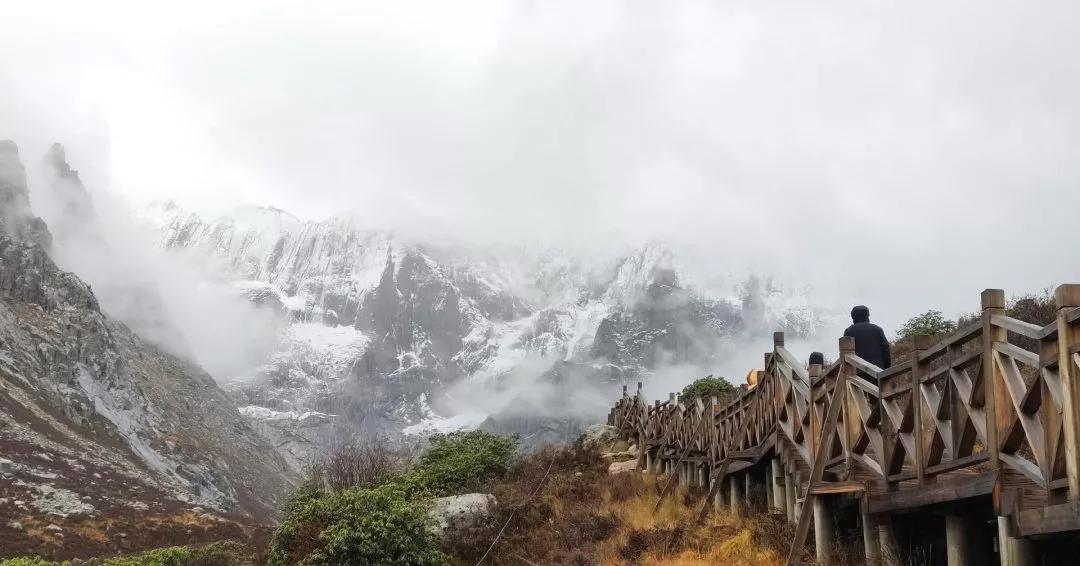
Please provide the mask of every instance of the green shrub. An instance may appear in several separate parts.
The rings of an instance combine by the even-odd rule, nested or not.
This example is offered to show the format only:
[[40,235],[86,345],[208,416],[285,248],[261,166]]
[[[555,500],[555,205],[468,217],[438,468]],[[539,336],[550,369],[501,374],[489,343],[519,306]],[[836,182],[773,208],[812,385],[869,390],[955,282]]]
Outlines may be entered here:
[[430,438],[431,447],[421,461],[403,480],[408,488],[417,488],[426,493],[438,496],[451,494],[485,479],[505,474],[514,463],[517,444],[516,438],[500,436],[478,430],[435,435]]
[[911,318],[904,325],[900,330],[898,334],[900,338],[911,338],[918,335],[936,336],[941,335],[948,334],[956,330],[956,322],[945,318],[941,312],[936,310],[930,310],[925,313]]
[[268,566],[357,564],[421,565],[442,564],[446,558],[438,549],[438,543],[431,532],[427,497],[457,493],[483,480],[507,473],[515,462],[517,440],[479,431],[471,431],[432,436],[430,449],[409,473],[390,478],[373,487],[358,486],[338,491],[326,491],[315,481],[308,482],[295,493],[287,507],[285,519],[275,533],[270,547]]
[[[222,541],[199,547],[168,547],[152,550],[142,554],[109,558],[93,558],[83,562],[88,566],[232,566],[247,563],[247,551],[242,544],[229,541]],[[22,557],[0,561],[0,566],[69,566],[70,562],[54,562],[39,558]]]
[[169,547],[152,550],[142,555],[112,558],[101,563],[102,566],[187,566],[192,555],[192,551],[185,547]]
[[8,559],[0,560],[0,566],[66,566],[69,562],[54,562],[35,557],[17,557]]
[[680,394],[680,399],[689,402],[699,398],[706,400],[712,396],[716,396],[721,403],[734,399],[741,392],[738,388],[725,379],[709,376],[697,380],[686,386]]
[[425,502],[410,497],[398,484],[392,482],[372,488],[351,488],[343,491],[294,499],[287,516],[273,537],[267,563],[271,566],[282,566],[295,564],[312,565],[363,564],[412,565],[420,566],[441,564],[445,561],[432,534],[428,531],[429,519]]

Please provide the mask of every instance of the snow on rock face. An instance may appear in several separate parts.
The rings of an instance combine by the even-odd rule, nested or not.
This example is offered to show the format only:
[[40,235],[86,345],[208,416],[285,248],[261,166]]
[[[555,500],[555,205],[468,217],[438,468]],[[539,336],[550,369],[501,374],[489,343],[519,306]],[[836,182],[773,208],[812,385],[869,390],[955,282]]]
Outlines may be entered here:
[[[560,374],[547,371],[556,360],[596,383],[645,378],[660,364],[675,363],[709,367],[718,361],[717,342],[741,332],[773,331],[777,322],[802,334],[814,331],[815,314],[770,284],[754,279],[722,296],[707,296],[686,285],[674,254],[662,244],[652,243],[627,256],[590,264],[558,250],[525,251],[517,257],[493,257],[465,251],[427,248],[379,231],[365,230],[344,218],[305,222],[275,208],[246,208],[231,216],[207,220],[169,203],[152,207],[142,214],[158,231],[162,248],[198,259],[234,281],[249,300],[289,312],[293,321],[267,363],[240,376],[217,376],[241,405],[265,407],[274,411],[314,411],[336,415],[337,425],[417,434],[472,426],[492,409],[458,398],[449,404],[443,394],[459,383],[498,388],[507,376],[537,364],[534,380],[558,378]],[[497,422],[528,422],[515,416]]]

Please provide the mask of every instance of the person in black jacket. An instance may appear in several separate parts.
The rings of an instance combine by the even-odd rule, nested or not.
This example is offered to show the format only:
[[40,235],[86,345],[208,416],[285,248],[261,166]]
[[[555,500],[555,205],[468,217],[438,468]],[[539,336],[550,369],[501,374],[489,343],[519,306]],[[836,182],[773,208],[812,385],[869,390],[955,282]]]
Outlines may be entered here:
[[882,329],[869,321],[869,309],[865,306],[860,305],[853,308],[851,312],[853,324],[845,330],[844,336],[854,337],[856,354],[864,360],[882,369],[888,369],[891,365],[891,353],[889,343]]

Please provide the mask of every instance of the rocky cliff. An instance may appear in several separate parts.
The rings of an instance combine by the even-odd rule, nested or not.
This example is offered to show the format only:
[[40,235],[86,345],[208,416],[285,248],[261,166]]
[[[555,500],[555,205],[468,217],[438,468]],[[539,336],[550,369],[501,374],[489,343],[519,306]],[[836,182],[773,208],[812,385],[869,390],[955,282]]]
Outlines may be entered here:
[[[145,525],[157,521],[158,527],[193,509],[219,517],[212,520],[267,521],[282,507],[291,476],[285,462],[239,413],[236,405],[202,369],[143,340],[123,324],[104,314],[92,289],[77,276],[59,269],[49,254],[52,239],[46,225],[30,211],[25,172],[14,143],[0,142],[0,325],[0,539],[16,546],[35,537],[63,550],[66,527],[77,525],[94,540],[122,543],[108,528],[122,528],[136,517]],[[67,532],[68,545],[83,536]],[[198,530],[177,524],[176,532]],[[41,530],[52,522],[57,529]]]

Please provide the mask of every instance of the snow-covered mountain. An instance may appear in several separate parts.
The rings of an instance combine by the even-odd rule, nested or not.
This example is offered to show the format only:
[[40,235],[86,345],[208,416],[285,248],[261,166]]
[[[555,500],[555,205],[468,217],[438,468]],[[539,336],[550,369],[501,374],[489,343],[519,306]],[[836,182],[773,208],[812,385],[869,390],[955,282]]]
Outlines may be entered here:
[[[798,335],[812,334],[820,322],[803,293],[782,289],[768,280],[750,276],[734,279],[718,293],[707,293],[688,281],[688,272],[666,246],[655,242],[623,256],[588,261],[559,249],[520,249],[509,255],[423,244],[387,232],[368,230],[344,218],[306,222],[280,209],[249,207],[225,217],[205,218],[169,202],[152,205],[141,216],[157,232],[160,246],[232,283],[251,302],[281,313],[287,322],[273,354],[263,364],[241,374],[216,376],[245,408],[244,413],[297,440],[296,433],[313,443],[329,422],[375,431],[417,431],[522,421],[516,407],[537,418],[583,416],[602,407],[582,406],[582,387],[596,388],[648,378],[659,368],[675,364],[715,368],[730,338],[783,328]],[[313,421],[305,434],[296,432],[304,420]],[[305,451],[293,444],[298,459]]]

